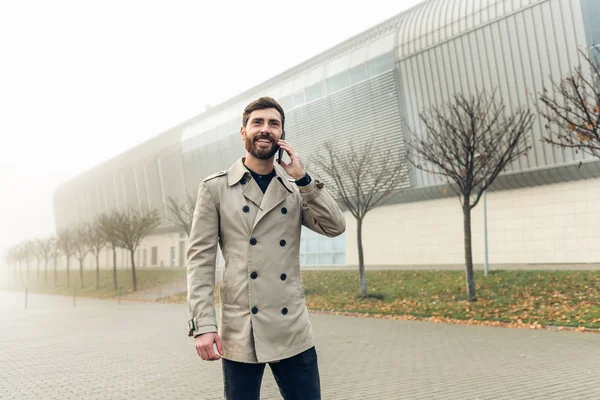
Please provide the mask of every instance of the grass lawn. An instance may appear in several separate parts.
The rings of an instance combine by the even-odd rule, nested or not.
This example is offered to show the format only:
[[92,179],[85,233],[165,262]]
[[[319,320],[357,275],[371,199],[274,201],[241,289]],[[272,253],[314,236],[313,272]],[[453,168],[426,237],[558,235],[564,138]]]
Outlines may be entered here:
[[563,326],[574,327],[600,328],[600,271],[494,271],[485,276],[479,271],[475,273],[476,290],[478,302],[466,302],[466,288],[464,271],[367,271],[367,289],[372,298],[360,299],[358,272],[346,271],[305,271],[303,275],[309,309],[317,310],[388,315],[407,315],[417,317],[481,321],[489,321],[519,325]]
[[[54,283],[54,271],[49,268],[47,276],[48,280],[46,285],[43,268],[41,271],[38,284],[37,272],[32,270],[29,274],[29,282],[27,282],[24,271],[22,279],[16,281],[13,274],[4,275],[9,281],[0,286],[9,289],[24,290],[27,286],[30,293],[56,294],[72,296],[75,288],[77,296],[101,298],[111,298],[116,296],[118,292],[114,290],[113,269],[100,268],[99,286],[96,290],[96,271],[89,268],[84,269],[83,278],[84,286],[81,288],[79,268],[71,268],[70,275],[70,286],[66,286],[67,278],[66,270],[57,270],[56,287]],[[152,288],[158,285],[176,280],[184,280],[186,276],[185,268],[136,268],[137,291]],[[132,293],[132,276],[131,269],[117,269],[117,286],[121,288],[121,296]]]
[[[352,313],[388,318],[407,318],[428,319],[433,321],[499,325],[544,327],[551,326],[600,329],[600,271],[492,271],[486,278],[480,270],[475,273],[478,302],[466,302],[464,271],[367,271],[367,286],[370,297],[362,300],[359,295],[358,271],[304,271],[302,275],[304,283],[308,308],[313,311]],[[43,270],[40,276],[41,285],[37,285],[35,272],[30,272],[29,292],[72,295],[74,285],[78,296],[107,298],[115,296],[112,278],[112,270],[101,269],[100,289],[95,289],[95,271],[87,269],[84,273],[85,288],[81,289],[78,270],[71,270],[71,288],[66,288],[66,274],[63,270],[58,272],[58,287],[54,288],[52,271],[48,271],[48,287],[44,286]],[[184,268],[142,268],[137,270],[138,290],[150,288],[162,283],[185,279],[186,273]],[[124,295],[131,292],[131,270],[118,270],[118,281]],[[158,300],[162,302],[186,303],[187,297],[185,292]],[[25,284],[21,284],[18,289],[24,289]],[[218,290],[214,298],[218,301]]]
[[[370,297],[366,299],[360,299],[358,272],[350,271],[304,271],[302,275],[306,292],[307,305],[310,310],[347,313],[356,313],[382,317],[392,317],[396,316],[420,318],[443,322],[457,322],[482,323],[490,325],[529,326],[539,327],[550,326],[600,328],[600,271],[493,271],[486,277],[479,270],[475,275],[478,302],[467,302],[464,272],[460,271],[367,271],[367,285]],[[186,294],[182,293],[160,300],[167,302],[186,303]]]

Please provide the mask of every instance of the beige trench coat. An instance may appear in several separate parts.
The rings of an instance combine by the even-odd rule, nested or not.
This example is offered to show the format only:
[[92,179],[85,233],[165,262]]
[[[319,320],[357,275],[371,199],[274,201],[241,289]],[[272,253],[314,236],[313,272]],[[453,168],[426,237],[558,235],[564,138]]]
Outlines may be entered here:
[[[208,177],[200,184],[187,251],[187,270],[188,302],[191,321],[190,335],[195,336],[208,332],[219,332],[223,345],[223,358],[239,362],[260,363],[276,361],[293,356],[314,346],[312,331],[306,306],[299,263],[301,225],[330,238],[345,232],[345,218],[339,207],[325,189],[323,184],[314,178],[306,187],[298,186],[287,179],[282,168],[276,164],[276,173],[264,195],[240,159],[227,170]],[[216,258],[219,243],[225,262],[221,276],[220,300],[220,326],[218,330],[213,297]]]

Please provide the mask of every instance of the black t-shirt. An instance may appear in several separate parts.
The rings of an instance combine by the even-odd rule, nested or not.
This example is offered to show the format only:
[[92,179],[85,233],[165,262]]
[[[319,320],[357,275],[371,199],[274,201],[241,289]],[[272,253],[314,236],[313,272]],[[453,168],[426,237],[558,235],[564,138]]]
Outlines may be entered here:
[[[276,176],[275,169],[272,170],[269,174],[263,175],[258,174],[253,171],[246,166],[245,166],[259,186],[264,195],[266,191],[268,186],[272,179],[272,178]],[[305,186],[309,184],[312,179],[308,173],[305,173],[305,176],[299,180],[294,182],[299,186]]]
[[265,193],[268,186],[272,179],[276,174],[274,168],[269,174],[263,175],[258,174],[246,167],[251,174],[253,178],[257,183],[264,194]]

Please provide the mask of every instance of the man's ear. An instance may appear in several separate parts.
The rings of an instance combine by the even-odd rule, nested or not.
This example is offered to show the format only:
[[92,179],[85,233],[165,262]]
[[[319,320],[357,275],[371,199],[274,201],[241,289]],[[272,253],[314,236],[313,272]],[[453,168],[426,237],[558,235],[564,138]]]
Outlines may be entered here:
[[246,132],[245,127],[241,126],[243,127],[240,127],[240,133],[242,140],[245,140],[246,136]]

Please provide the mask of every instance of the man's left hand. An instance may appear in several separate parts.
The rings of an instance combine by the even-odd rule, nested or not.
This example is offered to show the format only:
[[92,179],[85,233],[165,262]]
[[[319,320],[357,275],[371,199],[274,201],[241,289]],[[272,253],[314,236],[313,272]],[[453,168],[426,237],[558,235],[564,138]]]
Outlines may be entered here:
[[286,173],[292,177],[296,180],[299,180],[305,176],[306,172],[303,165],[299,155],[298,154],[289,143],[284,140],[279,140],[278,144],[288,155],[290,158],[290,162],[286,163],[282,159],[280,164],[286,172]]

